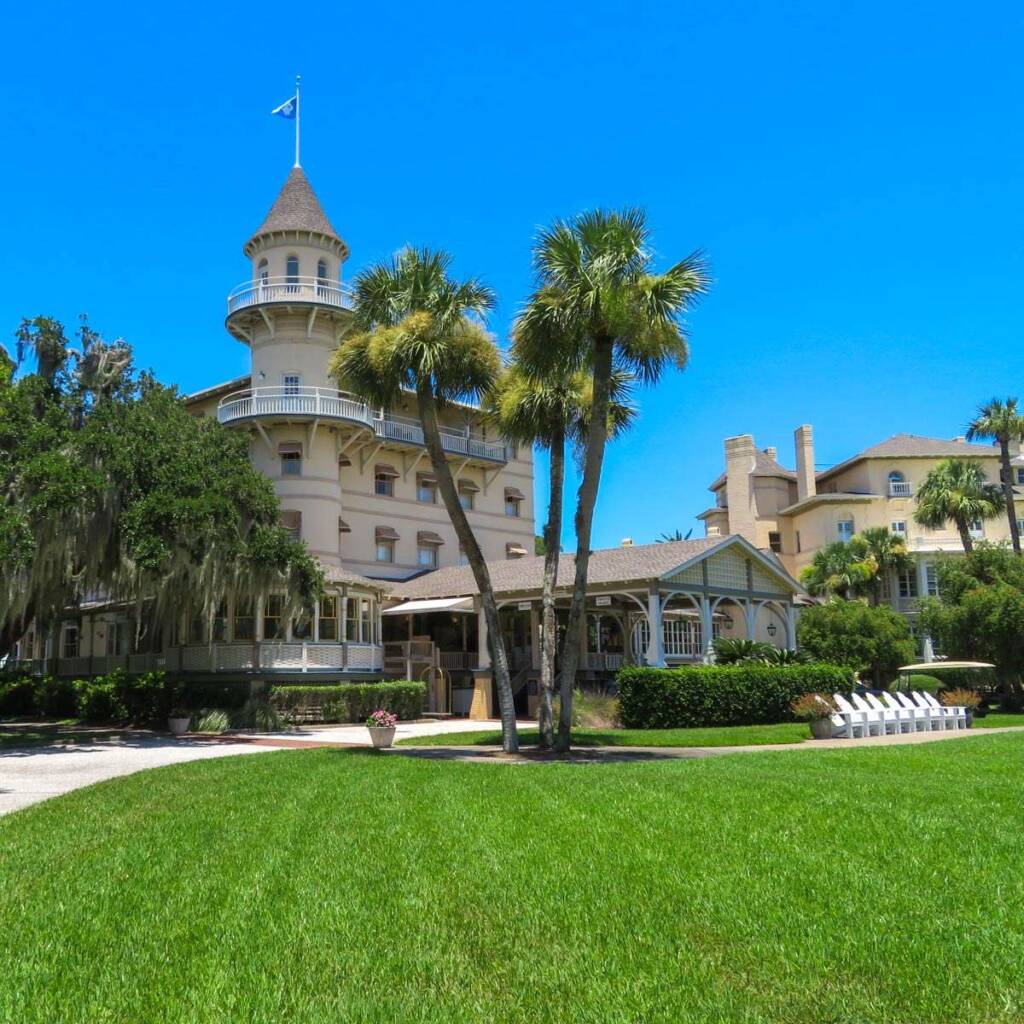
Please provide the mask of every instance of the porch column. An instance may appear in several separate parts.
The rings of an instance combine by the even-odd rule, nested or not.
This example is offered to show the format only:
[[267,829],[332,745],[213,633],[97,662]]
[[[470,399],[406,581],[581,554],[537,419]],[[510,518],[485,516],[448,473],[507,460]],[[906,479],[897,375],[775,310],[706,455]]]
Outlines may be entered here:
[[789,650],[797,650],[796,627],[796,607],[789,603],[786,607],[785,623],[786,631],[786,643]]
[[700,608],[702,629],[702,661],[709,664],[714,662],[712,624],[712,605],[708,594],[701,594]]
[[541,659],[539,638],[540,628],[540,616],[538,608],[535,603],[531,603],[529,614],[530,624],[530,636],[531,668],[535,671],[539,670],[541,666]]
[[478,599],[475,603],[477,616],[478,646],[477,667],[488,670],[491,666],[489,643],[489,636],[486,618],[481,603]]
[[650,629],[650,636],[646,656],[647,665],[657,667],[665,667],[663,648],[662,605],[660,594],[658,590],[652,588],[649,592],[648,609],[647,616]]
[[747,639],[751,641],[756,640],[756,631],[757,609],[751,599],[747,598],[743,602]]

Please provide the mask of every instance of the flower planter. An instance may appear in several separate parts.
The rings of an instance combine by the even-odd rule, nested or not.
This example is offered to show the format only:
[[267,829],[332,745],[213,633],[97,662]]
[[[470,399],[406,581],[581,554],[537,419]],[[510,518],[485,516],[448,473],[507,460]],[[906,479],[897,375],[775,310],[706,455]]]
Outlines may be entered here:
[[168,728],[172,735],[177,736],[181,736],[188,732],[191,721],[191,716],[186,717],[173,717],[168,719]]
[[396,729],[394,726],[390,727],[378,727],[368,726],[371,742],[374,748],[388,748],[392,746],[394,740]]
[[809,722],[812,738],[817,739],[828,739],[832,738],[833,727],[830,719],[816,719]]

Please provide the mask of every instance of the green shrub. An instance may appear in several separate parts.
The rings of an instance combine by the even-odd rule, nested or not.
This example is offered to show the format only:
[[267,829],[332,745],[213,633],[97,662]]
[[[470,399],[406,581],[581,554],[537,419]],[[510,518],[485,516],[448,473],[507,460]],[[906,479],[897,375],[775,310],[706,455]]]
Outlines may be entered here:
[[678,728],[779,723],[792,720],[791,703],[805,692],[831,693],[851,691],[854,679],[852,670],[839,666],[823,664],[779,666],[753,663],[725,666],[691,666],[668,669],[629,667],[618,672],[619,714],[624,728]]
[[249,699],[233,716],[236,727],[240,728],[266,732],[277,732],[284,731],[287,727],[287,722],[278,709],[271,703],[264,699],[255,697]]
[[34,716],[38,714],[36,696],[36,681],[30,677],[7,676],[0,681],[0,717],[17,717]]
[[45,717],[63,719],[74,717],[77,713],[76,694],[72,680],[47,676],[35,680],[34,693],[35,713]]
[[189,707],[204,708],[218,708],[228,710],[236,710],[242,708],[251,697],[249,680],[222,680],[204,681],[187,679],[179,683],[176,701]]
[[123,699],[122,687],[115,674],[108,676],[76,680],[73,684],[75,691],[78,717],[88,722],[121,724],[127,722],[129,717],[128,709]]
[[350,683],[334,685],[287,685],[274,687],[270,695],[272,705],[286,716],[315,705],[323,708],[323,721],[364,722],[373,711],[383,709],[397,715],[402,720],[416,719],[421,716],[426,696],[426,683],[399,681],[382,681],[375,683]]
[[215,734],[221,734],[227,731],[229,727],[229,717],[225,711],[217,709],[208,709],[199,711],[191,731],[196,733]]
[[905,691],[927,692],[933,695],[937,695],[939,691],[945,687],[944,681],[936,676],[923,673],[913,673],[897,679],[896,686]]

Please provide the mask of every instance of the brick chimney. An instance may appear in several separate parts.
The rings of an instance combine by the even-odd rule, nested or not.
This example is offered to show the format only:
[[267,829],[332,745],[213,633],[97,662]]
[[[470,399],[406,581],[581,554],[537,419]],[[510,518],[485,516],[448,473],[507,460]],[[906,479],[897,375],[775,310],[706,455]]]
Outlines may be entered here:
[[726,467],[726,495],[728,508],[730,533],[739,534],[752,543],[756,543],[755,513],[752,494],[751,475],[755,467],[755,449],[753,435],[746,434],[724,439]]
[[807,424],[798,427],[794,433],[798,501],[816,495],[815,461],[814,457],[813,434],[811,425]]

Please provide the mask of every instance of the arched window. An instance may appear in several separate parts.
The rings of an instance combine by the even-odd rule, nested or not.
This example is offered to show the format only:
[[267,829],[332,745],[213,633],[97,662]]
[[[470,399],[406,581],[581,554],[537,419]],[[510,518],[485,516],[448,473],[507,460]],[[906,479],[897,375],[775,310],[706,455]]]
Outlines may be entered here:
[[298,285],[299,281],[299,260],[297,255],[288,255],[286,263],[286,283],[290,286]]
[[329,284],[328,275],[328,265],[326,259],[320,259],[317,264],[317,289],[318,295],[322,297],[326,295]]
[[888,490],[890,498],[895,496],[902,497],[910,496],[911,492],[910,485],[906,481],[903,473],[898,470],[891,470],[888,475]]
[[269,275],[269,265],[267,259],[265,258],[260,260],[258,267],[258,277],[261,287],[265,287],[268,283]]

